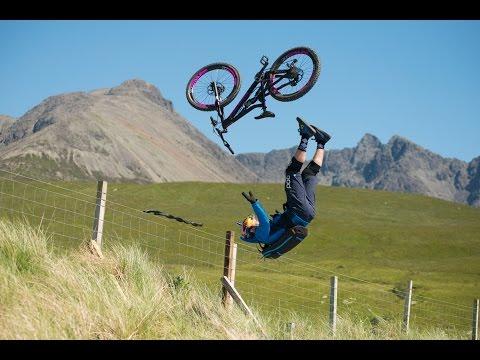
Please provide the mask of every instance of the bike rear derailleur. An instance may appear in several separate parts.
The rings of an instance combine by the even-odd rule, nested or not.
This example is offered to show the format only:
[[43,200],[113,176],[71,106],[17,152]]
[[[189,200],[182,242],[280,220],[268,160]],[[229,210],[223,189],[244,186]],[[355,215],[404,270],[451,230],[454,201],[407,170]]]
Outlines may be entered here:
[[229,132],[225,129],[220,129],[217,127],[218,123],[218,121],[213,119],[213,117],[210,117],[211,123],[214,130],[221,139],[224,145],[231,153],[232,154],[234,154],[234,152],[231,147],[229,143],[225,140],[223,134]]

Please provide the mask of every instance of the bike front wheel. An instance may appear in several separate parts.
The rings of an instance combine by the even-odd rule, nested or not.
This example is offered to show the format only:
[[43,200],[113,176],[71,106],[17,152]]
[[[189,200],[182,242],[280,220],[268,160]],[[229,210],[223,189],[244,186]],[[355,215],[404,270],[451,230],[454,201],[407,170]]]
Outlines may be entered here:
[[270,95],[278,101],[286,102],[296,100],[304,95],[313,88],[320,74],[321,64],[317,54],[312,49],[305,47],[297,47],[286,51],[274,62],[270,70],[269,83]]
[[233,66],[226,63],[213,63],[202,68],[193,75],[187,84],[186,93],[187,99],[191,106],[202,111],[212,111],[216,110],[215,102],[216,98],[215,93],[215,84],[221,99],[219,105],[222,107],[228,105],[235,98],[239,91],[241,85],[239,71]]

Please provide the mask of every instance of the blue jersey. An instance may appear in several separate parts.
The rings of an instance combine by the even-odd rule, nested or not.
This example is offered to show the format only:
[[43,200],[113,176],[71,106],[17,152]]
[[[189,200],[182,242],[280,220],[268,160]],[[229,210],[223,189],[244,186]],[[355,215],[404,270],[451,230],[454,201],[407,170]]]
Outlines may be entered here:
[[253,236],[241,237],[241,240],[252,243],[270,244],[276,242],[291,226],[300,225],[304,227],[308,226],[308,222],[303,219],[299,216],[292,212],[288,211],[279,214],[275,214],[272,219],[264,209],[258,200],[251,205],[259,221],[259,225],[256,230]]

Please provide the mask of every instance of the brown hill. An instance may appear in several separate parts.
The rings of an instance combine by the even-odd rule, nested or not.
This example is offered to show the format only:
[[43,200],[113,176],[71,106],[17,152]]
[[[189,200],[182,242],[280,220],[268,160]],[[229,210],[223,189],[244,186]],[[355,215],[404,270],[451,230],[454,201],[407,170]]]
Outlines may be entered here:
[[174,111],[172,103],[164,98],[156,87],[141,80],[127,80],[119,86],[109,89],[96,90],[89,93],[78,92],[49,97],[17,120],[9,118],[0,118],[0,167],[31,174],[45,178],[70,180],[101,178],[112,181],[156,182],[175,181],[250,182],[255,182],[257,177],[233,157],[203,135],[189,122]]

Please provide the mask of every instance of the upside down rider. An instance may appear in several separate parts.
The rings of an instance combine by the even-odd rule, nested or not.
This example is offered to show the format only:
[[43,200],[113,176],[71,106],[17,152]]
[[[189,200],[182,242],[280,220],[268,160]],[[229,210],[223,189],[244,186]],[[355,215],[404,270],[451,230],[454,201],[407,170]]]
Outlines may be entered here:
[[[241,240],[251,243],[258,243],[261,248],[261,252],[264,258],[277,258],[297,246],[308,234],[307,226],[314,218],[316,214],[315,205],[315,191],[319,180],[317,175],[323,163],[325,144],[330,140],[331,136],[318,128],[305,122],[301,118],[297,117],[301,139],[295,154],[285,171],[285,189],[287,200],[283,205],[284,212],[274,214],[270,218],[258,199],[256,199],[252,192],[242,194],[251,204],[255,215],[251,214],[243,222]],[[313,137],[318,145],[313,158],[301,173],[302,166],[306,160],[306,153],[308,142]]]

